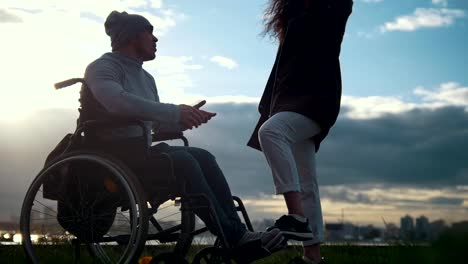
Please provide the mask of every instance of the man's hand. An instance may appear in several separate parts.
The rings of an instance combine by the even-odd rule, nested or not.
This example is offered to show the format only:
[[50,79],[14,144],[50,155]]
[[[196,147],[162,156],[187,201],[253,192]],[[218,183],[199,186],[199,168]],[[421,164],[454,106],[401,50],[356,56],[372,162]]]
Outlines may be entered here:
[[195,105],[193,107],[199,110],[203,115],[205,119],[206,120],[202,123],[205,123],[213,117],[216,116],[216,113],[204,111],[205,110],[200,110],[201,107],[206,104],[206,100],[203,100],[201,101]]
[[199,109],[204,105],[206,104],[206,100],[203,100],[201,101],[192,107]]
[[214,116],[216,115],[216,113],[212,113],[197,109],[200,107],[207,102],[205,101],[200,102],[200,103],[193,107],[186,105],[179,105],[180,117],[180,122],[182,126],[186,129],[192,129],[193,127],[197,127],[202,124],[205,123]]
[[179,107],[180,115],[180,122],[184,129],[192,129],[193,127],[197,127],[202,124],[203,120],[204,120],[203,115],[200,114],[198,109],[195,108],[187,105],[182,104],[182,105],[177,106]]

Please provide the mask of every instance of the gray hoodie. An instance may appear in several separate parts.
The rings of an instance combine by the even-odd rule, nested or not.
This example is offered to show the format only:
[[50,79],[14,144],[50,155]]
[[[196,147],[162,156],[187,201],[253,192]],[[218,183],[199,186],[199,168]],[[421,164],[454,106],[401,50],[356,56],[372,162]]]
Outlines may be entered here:
[[[126,118],[144,121],[149,133],[154,126],[165,131],[181,131],[182,128],[179,123],[180,115],[177,105],[163,103],[159,102],[159,98],[154,78],[146,71],[142,67],[142,62],[117,52],[111,52],[103,55],[88,66],[85,73],[85,81],[88,87],[95,98],[109,113]],[[141,131],[134,127],[124,129],[114,130],[108,135],[114,138],[131,137],[141,135]],[[151,143],[151,137],[147,134],[149,146]]]

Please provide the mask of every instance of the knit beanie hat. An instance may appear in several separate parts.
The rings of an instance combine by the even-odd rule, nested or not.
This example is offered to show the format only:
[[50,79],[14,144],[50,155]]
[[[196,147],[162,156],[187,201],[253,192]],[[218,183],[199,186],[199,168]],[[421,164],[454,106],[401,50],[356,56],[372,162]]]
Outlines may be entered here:
[[144,31],[148,29],[152,30],[154,28],[151,24],[147,19],[140,15],[134,14],[129,14],[125,12],[112,11],[108,16],[104,24],[106,33],[111,39],[111,45],[113,51],[126,44],[131,40],[139,33]]

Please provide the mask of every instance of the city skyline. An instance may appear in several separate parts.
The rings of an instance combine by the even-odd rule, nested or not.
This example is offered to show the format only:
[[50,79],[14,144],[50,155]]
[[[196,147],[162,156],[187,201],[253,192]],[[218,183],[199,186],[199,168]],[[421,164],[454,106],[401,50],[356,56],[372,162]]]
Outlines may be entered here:
[[[432,241],[437,240],[440,235],[446,232],[450,229],[459,229],[461,231],[468,227],[468,221],[464,221],[448,223],[441,219],[432,220],[425,216],[421,216],[413,218],[410,215],[400,216],[400,226],[393,223],[387,223],[383,218],[384,226],[377,226],[366,224],[353,223],[344,221],[336,222],[324,222],[325,236],[325,241],[329,242],[338,241],[366,241],[376,243],[384,242],[407,241]],[[3,222],[0,221],[0,242],[12,240],[18,234],[19,228],[17,219],[12,219],[11,221]],[[263,230],[270,226],[274,223],[275,219],[265,219],[261,220],[256,220],[252,222],[254,230]],[[198,218],[197,223],[198,228],[204,225],[202,221]],[[206,234],[203,236],[210,236],[210,234]],[[176,223],[179,220],[173,219]]]

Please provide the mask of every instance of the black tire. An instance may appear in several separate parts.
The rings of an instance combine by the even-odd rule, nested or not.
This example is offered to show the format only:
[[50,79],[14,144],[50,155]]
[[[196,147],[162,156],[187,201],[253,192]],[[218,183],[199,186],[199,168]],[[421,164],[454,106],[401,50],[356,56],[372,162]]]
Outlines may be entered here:
[[[20,228],[22,235],[22,243],[27,255],[33,263],[71,263],[75,261],[82,263],[134,263],[139,257],[144,245],[148,228],[147,204],[143,189],[132,172],[120,161],[102,153],[91,151],[75,151],[63,155],[49,163],[35,178],[27,191],[22,208],[20,222]],[[54,179],[54,189],[50,185],[51,179]],[[53,194],[49,198],[51,190]]]
[[199,251],[195,256],[193,260],[192,264],[235,264],[238,263],[234,261],[226,252],[226,251],[220,248],[214,247],[208,247]]

